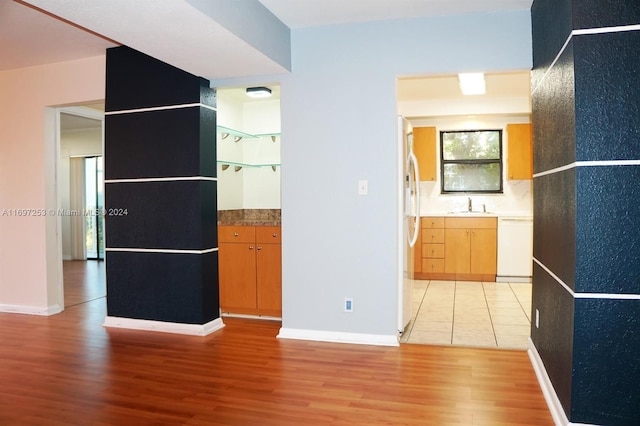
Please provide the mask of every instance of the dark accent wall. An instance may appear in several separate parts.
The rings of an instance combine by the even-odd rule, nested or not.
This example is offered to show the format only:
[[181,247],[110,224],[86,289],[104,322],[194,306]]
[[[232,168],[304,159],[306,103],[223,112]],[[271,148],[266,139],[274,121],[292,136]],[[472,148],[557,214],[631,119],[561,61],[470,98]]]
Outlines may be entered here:
[[609,162],[640,159],[640,31],[609,30],[595,34],[576,30],[623,26],[640,23],[640,3],[621,0],[534,0],[532,9],[533,51],[532,91],[534,150],[534,259],[533,290],[533,313],[540,312],[539,329],[533,321],[531,336],[569,421],[575,423],[618,425],[640,425],[640,327],[640,299],[640,202],[640,165]]
[[127,47],[107,49],[105,111],[105,206],[107,305],[109,316],[203,325],[219,317],[217,251],[209,251],[217,247],[217,190],[216,173],[216,110],[208,108],[216,105],[215,91],[209,87],[209,82]]

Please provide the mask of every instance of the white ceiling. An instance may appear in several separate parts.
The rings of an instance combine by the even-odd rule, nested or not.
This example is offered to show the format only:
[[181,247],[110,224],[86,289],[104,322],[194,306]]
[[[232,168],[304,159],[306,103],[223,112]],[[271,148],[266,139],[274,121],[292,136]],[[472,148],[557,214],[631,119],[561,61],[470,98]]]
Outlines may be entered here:
[[[283,68],[243,41],[234,40],[228,32],[222,31],[214,20],[194,10],[185,0],[0,0],[0,71],[101,55],[108,48],[123,43],[198,75],[209,79],[246,75],[249,69],[251,74],[265,75],[282,72]],[[381,20],[471,13],[530,8],[532,0],[259,0],[289,28],[295,28]],[[399,99],[409,101],[424,97],[433,98],[459,96],[456,77],[402,79],[398,86]],[[495,91],[513,94],[515,90],[528,90],[528,77],[503,75],[487,78],[488,97]],[[35,9],[29,3],[48,8],[50,13]],[[203,54],[202,40],[206,40],[208,54]],[[54,17],[53,11],[66,16],[67,20]],[[195,33],[197,38],[184,34]]]

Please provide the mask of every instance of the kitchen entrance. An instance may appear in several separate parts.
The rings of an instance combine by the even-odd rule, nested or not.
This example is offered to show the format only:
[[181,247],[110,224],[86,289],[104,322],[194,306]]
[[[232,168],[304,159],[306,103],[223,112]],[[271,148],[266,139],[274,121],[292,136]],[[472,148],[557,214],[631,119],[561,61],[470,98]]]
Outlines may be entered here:
[[470,96],[462,93],[459,75],[399,78],[397,82],[398,113],[410,122],[413,133],[413,149],[418,161],[420,181],[406,206],[419,206],[420,236],[413,249],[407,250],[404,284],[411,288],[412,316],[401,337],[401,342],[526,349],[531,325],[532,216],[533,212],[531,120],[529,71],[481,75],[486,92]]

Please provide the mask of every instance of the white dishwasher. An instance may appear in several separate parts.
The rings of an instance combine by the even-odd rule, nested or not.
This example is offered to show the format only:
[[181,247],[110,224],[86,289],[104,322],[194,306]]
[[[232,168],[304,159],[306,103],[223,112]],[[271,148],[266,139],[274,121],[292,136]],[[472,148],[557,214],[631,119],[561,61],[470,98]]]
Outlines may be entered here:
[[532,217],[513,216],[498,217],[497,277],[495,281],[504,282],[530,282],[532,275],[533,241],[533,221]]

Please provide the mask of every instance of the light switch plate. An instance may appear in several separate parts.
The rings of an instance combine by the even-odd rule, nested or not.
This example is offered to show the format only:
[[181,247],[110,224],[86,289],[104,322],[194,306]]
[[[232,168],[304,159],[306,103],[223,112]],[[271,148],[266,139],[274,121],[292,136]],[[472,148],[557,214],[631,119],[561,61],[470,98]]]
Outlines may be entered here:
[[361,195],[368,195],[368,181],[366,180],[359,180],[358,183],[358,194]]

